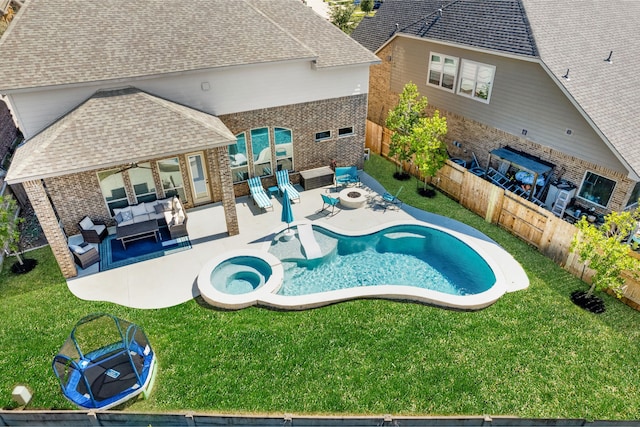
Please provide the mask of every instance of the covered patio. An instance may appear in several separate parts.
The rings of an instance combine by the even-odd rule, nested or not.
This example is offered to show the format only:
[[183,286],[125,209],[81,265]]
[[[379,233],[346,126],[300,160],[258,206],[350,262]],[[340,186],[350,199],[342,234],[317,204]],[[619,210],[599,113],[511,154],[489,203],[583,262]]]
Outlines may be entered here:
[[[236,209],[238,216],[239,235],[229,236],[222,221],[216,220],[224,217],[224,210],[220,203],[187,210],[190,218],[189,232],[192,245],[191,249],[143,262],[94,274],[68,279],[67,283],[72,293],[81,299],[107,301],[135,308],[162,308],[178,305],[198,296],[197,276],[202,267],[215,256],[235,249],[246,248],[260,249],[287,226],[281,220],[282,198],[271,199],[274,206],[272,211],[262,212],[252,201],[249,196],[236,199]],[[407,206],[397,209],[384,209],[380,201],[380,195],[384,193],[384,188],[364,172],[360,172],[362,187],[368,194],[365,206],[355,209],[342,208],[330,216],[329,211],[320,211],[323,205],[321,194],[335,195],[333,185],[301,192],[301,202],[293,205],[294,224],[302,222],[316,221],[349,230],[362,230],[376,225],[413,218],[456,230],[479,242],[499,261],[507,277],[513,278],[514,283],[522,279],[514,273],[522,270],[510,254],[476,230],[456,221]]]

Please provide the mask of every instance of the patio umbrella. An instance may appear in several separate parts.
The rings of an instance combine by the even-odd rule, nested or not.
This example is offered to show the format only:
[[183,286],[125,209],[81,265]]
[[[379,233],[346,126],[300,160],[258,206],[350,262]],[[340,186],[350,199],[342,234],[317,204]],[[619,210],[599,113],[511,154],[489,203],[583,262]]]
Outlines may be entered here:
[[291,206],[291,202],[288,195],[287,189],[285,189],[283,195],[283,208],[281,218],[282,221],[287,223],[287,230],[289,230],[290,224],[294,220]]

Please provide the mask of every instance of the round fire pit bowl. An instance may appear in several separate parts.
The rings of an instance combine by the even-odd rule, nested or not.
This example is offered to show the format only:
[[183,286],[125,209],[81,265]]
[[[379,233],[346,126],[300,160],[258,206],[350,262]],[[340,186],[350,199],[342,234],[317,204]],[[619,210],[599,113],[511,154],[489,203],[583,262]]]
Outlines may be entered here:
[[353,209],[363,207],[367,199],[367,192],[361,189],[357,188],[346,188],[339,193],[340,205],[346,208]]

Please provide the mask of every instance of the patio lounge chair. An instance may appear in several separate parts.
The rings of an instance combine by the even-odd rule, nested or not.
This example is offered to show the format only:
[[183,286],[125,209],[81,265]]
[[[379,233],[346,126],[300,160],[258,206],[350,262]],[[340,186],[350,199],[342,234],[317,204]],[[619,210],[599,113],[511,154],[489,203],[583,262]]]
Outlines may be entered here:
[[93,247],[85,243],[79,246],[74,245],[70,245],[69,247],[72,253],[75,263],[83,269],[85,269],[99,261],[99,252]]
[[400,207],[403,203],[398,199],[399,193],[403,190],[403,186],[401,186],[395,195],[391,195],[393,194],[386,192],[382,195],[382,199],[385,212],[387,208],[393,205],[394,206]]
[[286,170],[281,170],[276,172],[277,185],[281,193],[284,194],[285,188],[290,199],[293,203],[294,200],[300,200],[300,196],[298,191],[294,187],[291,183],[289,179],[288,170],[284,169]]
[[335,170],[335,184],[336,188],[340,185],[356,184],[360,185],[360,182],[356,166],[351,166],[347,167],[337,167]]
[[323,202],[321,212],[328,208],[330,205],[331,209],[331,215],[333,215],[335,207],[339,202],[339,198],[334,198],[324,194],[321,194],[321,195]]
[[273,206],[262,185],[260,177],[253,177],[248,179],[248,184],[251,196],[253,200],[255,205],[265,210],[269,208],[273,209]]
[[92,243],[101,243],[103,239],[107,236],[108,232],[106,225],[92,221],[88,216],[85,216],[78,224],[82,235],[85,242]]

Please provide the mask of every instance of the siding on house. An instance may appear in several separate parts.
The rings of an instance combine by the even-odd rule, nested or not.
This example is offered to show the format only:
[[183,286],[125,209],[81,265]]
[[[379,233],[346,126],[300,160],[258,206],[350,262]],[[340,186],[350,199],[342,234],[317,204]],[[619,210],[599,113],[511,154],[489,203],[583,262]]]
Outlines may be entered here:
[[[430,105],[444,109],[515,135],[521,135],[524,128],[528,132],[523,138],[621,173],[626,173],[626,169],[587,121],[576,109],[538,63],[480,52],[401,36],[392,41],[392,59],[390,85],[392,91],[399,93],[406,82],[411,81],[418,85],[420,92],[428,98]],[[446,55],[496,66],[493,88],[489,105],[427,84],[430,51]],[[571,130],[571,135],[567,135],[567,129]]]
[[94,94],[98,90],[133,86],[162,98],[216,115],[309,102],[368,93],[369,64],[350,67],[319,70],[313,70],[308,63],[289,62],[285,63],[238,67],[231,69],[213,70],[137,80],[72,87],[65,86],[40,90],[16,92],[9,95],[12,105],[27,139],[31,138]]

